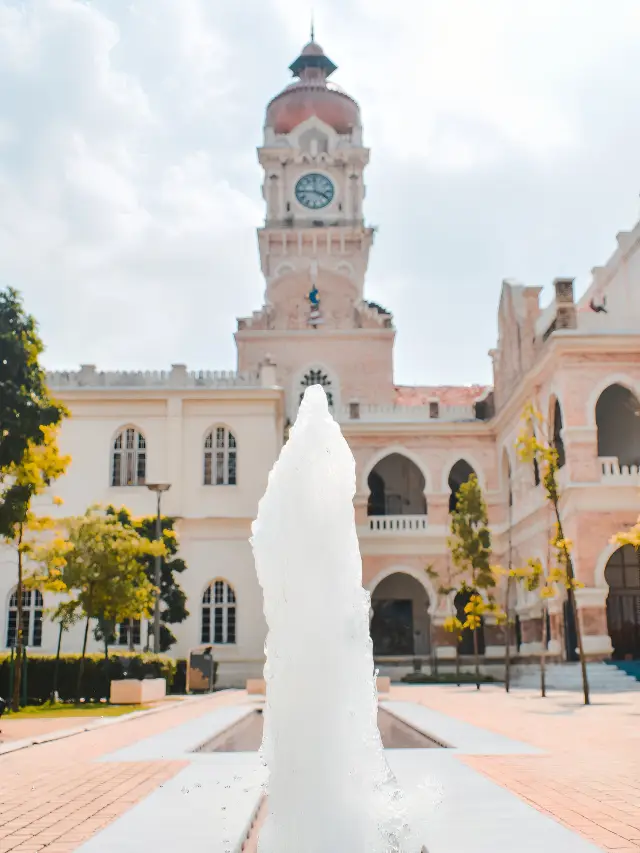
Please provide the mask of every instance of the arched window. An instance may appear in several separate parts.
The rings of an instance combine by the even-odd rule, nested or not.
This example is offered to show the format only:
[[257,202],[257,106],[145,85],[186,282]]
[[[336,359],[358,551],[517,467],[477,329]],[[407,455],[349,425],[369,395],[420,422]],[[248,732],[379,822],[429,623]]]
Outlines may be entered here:
[[604,390],[597,401],[595,412],[597,428],[598,457],[616,457],[620,466],[640,465],[640,405],[634,394],[627,388],[618,384],[613,384]]
[[299,402],[302,402],[304,394],[307,388],[314,385],[321,385],[325,391],[329,407],[332,408],[334,404],[332,386],[332,382],[325,371],[321,369],[310,369],[303,377],[300,383]]
[[473,468],[463,459],[459,459],[453,466],[450,472],[448,480],[448,484],[451,491],[449,502],[449,512],[452,513],[456,511],[457,507],[459,490],[461,486],[468,481],[475,472]]
[[202,621],[201,642],[208,644],[236,644],[236,598],[234,590],[229,583],[219,578],[209,585],[204,592],[202,600]]
[[411,460],[399,453],[392,453],[379,461],[369,474],[368,481],[370,492],[368,503],[368,516],[419,515],[427,515],[427,505],[425,495],[425,478],[418,466]]
[[146,479],[146,440],[143,434],[133,427],[128,427],[120,432],[116,437],[113,444],[111,485],[117,487],[145,485]]
[[509,508],[513,507],[513,488],[511,464],[506,447],[503,451],[503,476],[504,484],[507,496],[507,504]]
[[[23,644],[27,646],[38,647],[42,645],[43,598],[39,590],[22,589],[22,618]],[[18,606],[17,593],[14,591],[10,598],[7,625],[7,647],[15,647],[17,642]]]
[[609,590],[606,606],[608,631],[613,645],[613,658],[617,660],[634,659],[640,658],[640,556],[632,545],[624,545],[612,554],[605,569],[605,577]]
[[558,457],[558,468],[564,467],[566,461],[565,452],[562,436],[563,423],[561,407],[559,402],[556,398],[552,413],[552,445],[556,450]]
[[235,437],[226,427],[219,426],[208,433],[205,438],[204,453],[204,485],[236,485],[237,479],[237,445]]

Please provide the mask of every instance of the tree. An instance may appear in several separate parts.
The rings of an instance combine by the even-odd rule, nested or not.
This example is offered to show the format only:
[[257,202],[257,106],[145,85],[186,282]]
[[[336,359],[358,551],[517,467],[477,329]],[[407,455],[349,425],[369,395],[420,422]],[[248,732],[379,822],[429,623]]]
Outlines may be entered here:
[[[161,617],[160,651],[165,652],[177,641],[169,625],[182,623],[189,615],[186,605],[187,598],[176,577],[187,569],[186,563],[176,556],[179,546],[174,528],[175,520],[164,516],[161,520],[162,539],[166,555],[162,562],[160,596],[162,606]],[[107,507],[107,512],[116,516],[123,525],[132,527],[142,536],[150,540],[154,540],[156,533],[156,516],[150,516],[134,521],[126,508]],[[155,582],[155,565],[153,556],[145,555],[140,559],[150,582]]]
[[52,703],[56,701],[58,688],[59,664],[60,660],[63,634],[79,621],[81,617],[81,612],[79,606],[79,602],[73,599],[59,603],[52,615],[52,621],[57,622],[59,628],[53,679],[50,700]]
[[148,578],[141,562],[142,556],[164,554],[164,544],[146,539],[130,526],[122,524],[115,516],[92,506],[83,516],[63,520],[63,533],[42,547],[38,559],[46,568],[46,575],[39,581],[47,588],[73,595],[85,620],[84,636],[76,690],[76,701],[80,700],[90,622],[97,619],[102,625],[149,616],[154,604],[156,590]]
[[[62,475],[70,462],[70,457],[60,454],[57,441],[57,428],[49,426],[40,426],[41,438],[37,443],[28,443],[19,463],[9,465],[5,472],[11,480],[12,510],[6,517],[7,525],[2,535],[6,543],[14,547],[17,553],[17,582],[16,587],[17,609],[15,674],[13,686],[12,710],[19,710],[22,669],[25,642],[23,618],[23,594],[26,568],[29,562],[36,558],[36,545],[38,536],[53,524],[50,518],[36,515],[31,509],[31,502],[34,497],[45,493],[51,482]],[[62,503],[58,498],[53,498],[53,503]]]
[[496,579],[490,562],[491,556],[491,541],[486,504],[477,477],[473,474],[466,483],[462,484],[458,492],[456,508],[451,516],[451,535],[447,541],[457,573],[462,579],[459,592],[471,594],[465,608],[466,617],[463,627],[472,630],[477,690],[480,690],[480,671],[478,641],[478,630],[482,624],[482,617],[485,612],[492,612],[499,616],[499,609],[491,597],[486,603],[478,590],[487,592],[496,586]]
[[546,497],[555,517],[555,533],[551,541],[557,564],[554,571],[559,581],[564,583],[566,589],[568,602],[573,614],[582,676],[584,704],[590,705],[590,695],[581,628],[575,595],[575,590],[583,585],[576,580],[571,553],[572,543],[565,536],[560,513],[561,494],[558,481],[558,452],[549,437],[548,430],[543,417],[536,407],[531,403],[526,406],[523,416],[523,427],[518,439],[516,447],[521,460],[530,464],[536,464]]
[[18,292],[11,288],[0,291],[0,535],[13,538],[14,526],[25,519],[25,490],[13,477],[28,449],[43,444],[48,434],[43,428],[51,428],[58,424],[66,414],[64,407],[50,398],[46,385],[46,375],[39,363],[39,357],[44,348],[34,318],[25,312]]
[[[460,686],[460,651],[459,646],[465,626],[455,615],[449,615],[443,622],[443,629],[449,633],[455,634],[455,655],[456,677],[457,686]],[[458,592],[457,588],[453,585],[451,567],[448,562],[446,583],[440,582],[437,588],[438,595],[448,599],[452,594]],[[440,581],[440,577],[431,564],[424,569],[432,581]]]

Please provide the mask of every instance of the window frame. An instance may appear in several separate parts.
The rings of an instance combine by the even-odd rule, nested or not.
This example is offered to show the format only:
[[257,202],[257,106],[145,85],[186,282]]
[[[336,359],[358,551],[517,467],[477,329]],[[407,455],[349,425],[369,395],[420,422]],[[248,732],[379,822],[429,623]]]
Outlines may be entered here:
[[204,438],[203,457],[203,486],[238,486],[238,444],[236,434],[227,426],[223,424],[217,424],[207,431]]
[[[227,579],[218,577],[212,580],[203,591],[200,604],[200,639],[202,645],[226,646],[238,646],[238,638],[237,595],[234,587]],[[217,625],[220,625],[220,639],[216,639]]]
[[[109,480],[111,488],[126,488],[145,487],[147,482],[148,452],[148,442],[145,434],[139,427],[132,425],[127,425],[118,430],[111,442],[110,467],[110,476]],[[126,482],[130,470],[133,476],[130,482]],[[129,446],[129,437],[132,433],[132,447]]]

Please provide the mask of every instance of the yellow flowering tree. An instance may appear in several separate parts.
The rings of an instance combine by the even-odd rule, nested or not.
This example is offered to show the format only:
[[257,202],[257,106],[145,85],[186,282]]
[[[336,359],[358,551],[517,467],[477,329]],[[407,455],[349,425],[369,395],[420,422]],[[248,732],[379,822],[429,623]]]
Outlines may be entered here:
[[[83,516],[63,520],[59,535],[41,547],[37,559],[45,568],[45,574],[34,581],[47,589],[71,596],[86,622],[76,688],[76,700],[80,699],[89,631],[92,620],[105,624],[148,617],[152,612],[157,590],[147,576],[142,559],[146,556],[164,555],[167,551],[161,541],[153,542],[139,534],[132,526],[124,524],[115,516],[107,513],[99,507],[90,507]],[[105,648],[108,654],[108,638]]]
[[[477,478],[474,473],[466,483],[462,484],[458,492],[456,508],[451,515],[451,535],[447,541],[458,578],[462,579],[457,591],[469,599],[464,608],[465,620],[462,624],[463,628],[472,631],[475,663],[476,687],[480,690],[480,674],[478,632],[481,627],[484,615],[490,613],[500,620],[501,612],[490,591],[496,587],[495,573],[491,564],[491,536],[488,524],[488,516],[486,504]],[[479,591],[484,591],[488,601],[481,595]]]
[[[6,493],[3,508],[12,521],[6,525],[3,540],[15,549],[17,556],[17,581],[15,591],[17,602],[15,642],[16,653],[15,668],[11,706],[14,711],[19,710],[22,669],[24,649],[28,639],[24,634],[23,605],[23,596],[27,566],[37,559],[38,542],[46,531],[54,525],[49,517],[36,515],[31,508],[33,498],[44,494],[53,482],[64,473],[70,461],[70,457],[61,454],[58,445],[58,429],[52,426],[41,427],[42,439],[35,443],[29,442],[19,464],[9,466],[6,470],[6,477],[11,485]],[[53,496],[52,504],[60,504],[61,500]],[[11,507],[5,505],[10,499]]]
[[[519,457],[522,461],[537,466],[548,503],[552,509],[555,521],[555,531],[551,541],[555,565],[548,575],[552,578],[550,584],[545,582],[540,591],[543,601],[554,584],[562,583],[566,590],[568,601],[573,613],[582,677],[584,700],[585,706],[590,704],[589,686],[580,624],[575,595],[575,590],[583,585],[576,579],[571,554],[572,544],[565,536],[560,511],[561,494],[558,479],[558,452],[549,439],[549,433],[543,417],[537,408],[531,403],[524,408],[522,428],[516,446]],[[546,617],[542,623],[546,626]]]
[[640,548],[640,516],[635,524],[629,530],[620,532],[614,535],[611,539],[611,544],[615,544],[619,546],[631,545],[638,551]]

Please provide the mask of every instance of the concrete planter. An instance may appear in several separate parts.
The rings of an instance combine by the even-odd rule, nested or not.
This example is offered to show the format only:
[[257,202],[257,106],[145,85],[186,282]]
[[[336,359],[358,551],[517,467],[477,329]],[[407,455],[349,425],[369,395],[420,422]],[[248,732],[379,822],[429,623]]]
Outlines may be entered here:
[[112,680],[110,687],[110,703],[118,705],[143,704],[164,699],[166,695],[166,679],[162,678],[154,679],[130,679]]

